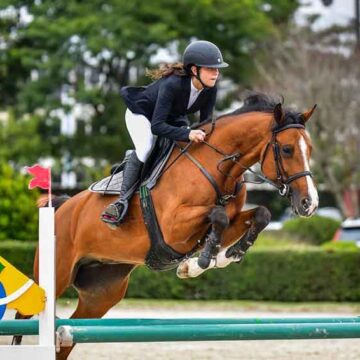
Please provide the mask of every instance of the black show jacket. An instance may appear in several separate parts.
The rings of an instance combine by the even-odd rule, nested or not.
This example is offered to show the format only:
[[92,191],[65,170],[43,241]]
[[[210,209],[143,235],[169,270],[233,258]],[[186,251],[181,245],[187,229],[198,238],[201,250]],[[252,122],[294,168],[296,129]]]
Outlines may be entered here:
[[129,110],[136,114],[143,114],[151,123],[151,130],[154,135],[165,137],[178,141],[189,141],[190,129],[180,126],[189,125],[185,114],[194,113],[200,110],[200,122],[208,119],[212,114],[215,105],[217,89],[216,87],[208,88],[203,89],[191,107],[187,110],[191,87],[191,77],[184,76],[171,75],[160,79],[146,86],[138,87],[125,87],[121,88],[120,92]]

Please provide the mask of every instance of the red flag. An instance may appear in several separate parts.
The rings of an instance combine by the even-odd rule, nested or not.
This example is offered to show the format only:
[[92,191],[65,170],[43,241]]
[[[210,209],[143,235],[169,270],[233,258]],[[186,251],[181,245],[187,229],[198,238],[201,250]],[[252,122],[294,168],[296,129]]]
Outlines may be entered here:
[[36,187],[39,187],[43,189],[49,189],[50,185],[50,168],[44,168],[37,164],[31,167],[26,167],[27,172],[31,175],[33,176],[29,184],[29,189],[32,189]]

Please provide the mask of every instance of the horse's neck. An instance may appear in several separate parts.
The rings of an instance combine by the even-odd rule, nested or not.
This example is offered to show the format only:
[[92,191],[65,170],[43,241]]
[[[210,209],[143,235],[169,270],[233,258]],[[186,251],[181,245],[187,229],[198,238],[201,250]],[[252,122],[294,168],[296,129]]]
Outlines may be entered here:
[[[262,150],[271,137],[271,127],[272,115],[258,112],[227,117],[219,120],[213,133],[208,141],[212,145],[227,155],[241,153],[241,157],[237,160],[241,165],[236,164],[230,160],[221,162],[224,156],[219,154],[213,149],[203,144],[195,144],[188,150],[191,154],[211,175],[222,190],[229,189],[234,185],[234,178],[238,178],[244,171],[244,167],[249,167],[259,161]],[[184,179],[196,179],[199,174],[204,181],[207,181],[196,166],[189,166],[186,160],[185,167],[179,166],[170,167],[168,172],[164,174],[171,183],[177,178],[182,190]],[[211,126],[205,125],[206,132],[209,132]],[[179,155],[174,152],[171,160],[173,160]],[[200,193],[202,188],[197,187],[197,192]],[[203,187],[204,192],[208,187]],[[231,176],[226,176],[223,174],[230,174]],[[187,176],[184,175],[186,171]],[[161,183],[166,184],[166,182]]]
[[264,113],[254,112],[255,113],[244,114],[235,116],[224,121],[224,124],[221,124],[222,129],[219,129],[217,136],[214,138],[214,142],[224,149],[225,149],[227,154],[233,154],[240,151],[241,156],[238,160],[239,164],[228,161],[226,172],[231,176],[224,179],[226,188],[234,179],[239,177],[245,172],[245,168],[250,167],[260,160],[261,152],[269,141],[271,137],[271,131],[272,115]]

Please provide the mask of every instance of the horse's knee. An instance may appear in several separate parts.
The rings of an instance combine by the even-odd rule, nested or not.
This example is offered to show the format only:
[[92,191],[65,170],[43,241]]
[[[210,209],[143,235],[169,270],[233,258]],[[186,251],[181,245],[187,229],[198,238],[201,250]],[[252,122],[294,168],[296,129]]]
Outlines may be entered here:
[[233,245],[226,250],[225,254],[225,258],[229,258],[233,257],[233,261],[240,262],[251,245],[252,246],[257,238],[258,234],[263,230],[270,221],[271,217],[271,213],[267,208],[263,206],[258,206],[254,211],[251,222],[251,226],[238,242]]
[[271,219],[271,214],[269,210],[265,207],[263,206],[259,206],[256,210],[254,218],[257,226],[262,229],[266,227],[269,223]]
[[211,211],[209,215],[209,219],[212,224],[219,226],[224,229],[228,227],[229,223],[229,219],[223,206],[215,206]]

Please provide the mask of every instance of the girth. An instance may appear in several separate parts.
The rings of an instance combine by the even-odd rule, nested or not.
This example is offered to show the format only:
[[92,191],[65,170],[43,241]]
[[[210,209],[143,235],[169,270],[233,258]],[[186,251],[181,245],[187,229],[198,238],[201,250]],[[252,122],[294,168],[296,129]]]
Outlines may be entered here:
[[178,266],[181,261],[192,256],[199,248],[202,245],[203,241],[199,241],[191,251],[186,254],[181,254],[173,249],[165,243],[162,232],[157,219],[151,196],[151,192],[145,184],[140,187],[140,199],[142,212],[144,220],[150,239],[151,246],[145,260],[146,266],[153,270],[164,271],[172,269]]

